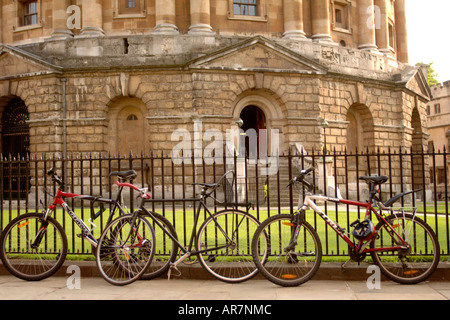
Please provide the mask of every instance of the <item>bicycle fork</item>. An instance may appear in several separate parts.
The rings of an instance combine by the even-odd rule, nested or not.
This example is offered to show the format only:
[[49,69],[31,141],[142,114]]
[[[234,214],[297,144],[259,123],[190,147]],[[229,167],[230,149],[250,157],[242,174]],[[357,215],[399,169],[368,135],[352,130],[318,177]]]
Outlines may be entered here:
[[305,220],[305,216],[306,212],[303,208],[294,219],[297,220],[295,222],[287,223],[285,223],[293,228],[291,239],[289,245],[284,249],[286,254],[289,254],[291,259],[293,259],[292,254],[304,256],[315,254],[313,253],[292,253],[292,252],[295,248],[297,244],[299,234],[300,234],[301,227]]
[[32,250],[33,249],[35,249],[39,248],[40,244],[46,233],[48,225],[48,222],[43,220],[40,228],[37,233],[34,241],[31,245]]

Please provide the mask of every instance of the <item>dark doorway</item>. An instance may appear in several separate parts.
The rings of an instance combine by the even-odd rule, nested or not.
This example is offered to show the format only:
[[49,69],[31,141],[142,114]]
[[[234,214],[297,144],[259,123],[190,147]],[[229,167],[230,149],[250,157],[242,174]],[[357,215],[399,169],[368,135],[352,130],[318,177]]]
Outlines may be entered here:
[[[267,135],[265,130],[266,128],[266,118],[264,113],[258,106],[251,105],[244,108],[241,112],[240,117],[243,122],[241,129],[245,132],[250,129],[254,129],[256,131],[257,143],[257,148],[258,155],[266,155],[267,151]],[[250,139],[246,139],[246,155],[249,155],[249,150],[252,150],[249,145],[249,141]]]
[[26,105],[20,98],[15,98],[9,102],[4,111],[2,117],[2,154],[4,158],[16,160],[8,163],[3,166],[3,195],[6,197],[16,197],[18,194],[21,199],[26,196],[28,188],[28,178],[29,180],[28,166],[25,160],[29,154],[30,138],[28,121],[29,115]]

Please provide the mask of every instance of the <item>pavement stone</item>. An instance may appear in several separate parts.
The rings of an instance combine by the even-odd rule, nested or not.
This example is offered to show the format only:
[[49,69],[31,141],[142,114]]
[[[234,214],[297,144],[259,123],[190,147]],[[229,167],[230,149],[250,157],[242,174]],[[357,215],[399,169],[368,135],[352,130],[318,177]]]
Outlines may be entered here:
[[[276,301],[309,300],[450,300],[450,265],[447,261],[440,263],[439,268],[433,277],[428,281],[413,285],[402,285],[381,278],[380,288],[371,289],[368,285],[368,279],[370,275],[366,273],[368,264],[353,265],[343,273],[340,269],[340,264],[324,263],[313,279],[298,287],[286,288],[275,285],[261,277],[239,284],[229,284],[214,279],[204,272],[200,267],[192,266],[183,266],[181,277],[176,277],[170,280],[163,277],[149,281],[141,280],[126,286],[113,286],[100,277],[95,270],[95,263],[68,261],[56,276],[37,282],[29,282],[18,279],[4,272],[0,272],[0,300],[146,300],[163,301],[173,303],[178,307],[193,302],[206,304],[212,301],[233,301],[275,303]],[[79,287],[74,288],[70,273],[66,273],[67,267],[71,264],[76,264],[80,266],[81,272]]]

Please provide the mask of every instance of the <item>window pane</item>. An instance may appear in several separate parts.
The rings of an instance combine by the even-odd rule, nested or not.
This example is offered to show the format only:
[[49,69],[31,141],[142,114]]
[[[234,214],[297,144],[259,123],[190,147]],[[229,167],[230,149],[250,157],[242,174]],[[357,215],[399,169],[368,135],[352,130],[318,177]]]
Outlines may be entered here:
[[256,16],[257,14],[257,0],[234,0],[234,4],[233,9],[235,15],[241,15]]
[[29,2],[25,2],[22,4],[23,12],[22,20],[24,26],[33,25],[38,23],[38,2],[36,1],[27,1]]
[[238,4],[234,4],[234,14],[236,15],[240,15],[240,6]]

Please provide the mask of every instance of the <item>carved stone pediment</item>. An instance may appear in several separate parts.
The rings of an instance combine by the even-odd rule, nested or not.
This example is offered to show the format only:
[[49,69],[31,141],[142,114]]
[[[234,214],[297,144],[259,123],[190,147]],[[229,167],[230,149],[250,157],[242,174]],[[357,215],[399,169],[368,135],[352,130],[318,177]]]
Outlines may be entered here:
[[265,38],[259,36],[241,42],[237,44],[227,47],[192,61],[188,64],[189,68],[194,69],[229,70],[241,71],[270,72],[304,73],[309,74],[326,74],[326,68],[315,62],[296,53]]
[[11,79],[30,76],[34,76],[42,74],[47,74],[62,73],[59,67],[52,65],[38,57],[30,53],[11,46],[4,45],[0,47],[0,80]]

